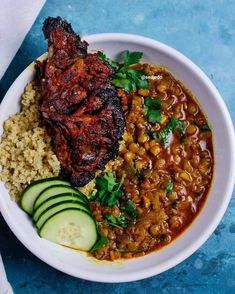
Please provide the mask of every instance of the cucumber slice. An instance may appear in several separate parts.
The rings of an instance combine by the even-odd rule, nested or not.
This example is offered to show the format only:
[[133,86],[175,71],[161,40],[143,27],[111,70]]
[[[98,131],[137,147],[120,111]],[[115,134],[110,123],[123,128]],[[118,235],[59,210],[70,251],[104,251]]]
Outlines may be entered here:
[[84,205],[85,206],[87,206],[87,204],[80,198],[76,195],[71,193],[63,193],[49,198],[46,200],[41,204],[40,204],[34,212],[33,217],[34,222],[36,222],[42,213],[47,210],[47,209],[53,205],[58,203],[58,204],[62,202],[69,201],[76,203],[80,203]]
[[93,247],[97,239],[97,232],[95,223],[93,219],[87,212],[74,208],[69,208],[58,212],[47,219],[40,231],[40,236],[52,242],[69,247],[74,249],[88,251]]
[[36,227],[40,230],[46,221],[54,214],[64,209],[69,208],[77,208],[90,214],[90,212],[88,208],[83,204],[70,201],[63,202],[55,204],[48,208],[41,214],[36,223]]
[[53,185],[64,185],[69,186],[71,185],[69,182],[62,180],[58,178],[46,178],[48,179],[39,180],[32,183],[28,186],[26,188],[23,192],[22,195],[21,202],[21,206],[24,211],[31,215],[33,214],[33,209],[35,200],[42,191],[46,188]]
[[79,191],[75,188],[71,186],[63,185],[63,184],[61,185],[55,185],[48,187],[40,193],[36,200],[35,199],[34,207],[34,211],[45,201],[51,197],[55,196],[59,194],[66,193],[70,193],[76,195],[82,199],[84,203],[88,204],[88,200],[86,196],[84,195]]

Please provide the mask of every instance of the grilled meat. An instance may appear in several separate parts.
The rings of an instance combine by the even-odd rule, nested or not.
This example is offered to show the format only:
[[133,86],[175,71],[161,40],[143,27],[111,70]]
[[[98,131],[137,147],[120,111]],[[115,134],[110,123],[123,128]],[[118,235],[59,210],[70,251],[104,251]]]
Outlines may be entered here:
[[75,34],[70,24],[58,17],[54,18],[49,17],[45,21],[43,27],[44,36],[48,41],[48,57],[44,64],[39,64],[40,74],[42,100],[39,112],[42,122],[47,129],[52,139],[53,145],[53,149],[61,164],[62,168],[62,176],[70,181],[76,186],[83,186],[89,182],[95,175],[97,169],[103,170],[108,161],[115,158],[117,154],[119,146],[118,141],[122,138],[124,127],[124,121],[120,99],[117,95],[115,87],[111,84],[110,79],[115,70],[104,61],[99,58],[97,54],[87,54],[87,48],[88,44]]

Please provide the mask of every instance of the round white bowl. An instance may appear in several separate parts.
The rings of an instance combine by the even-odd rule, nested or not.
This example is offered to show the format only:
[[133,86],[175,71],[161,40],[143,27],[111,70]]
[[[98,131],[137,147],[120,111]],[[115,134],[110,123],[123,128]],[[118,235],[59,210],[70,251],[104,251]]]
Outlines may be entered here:
[[[100,262],[80,252],[68,249],[40,238],[29,217],[21,210],[17,204],[10,200],[9,195],[2,182],[0,184],[0,207],[2,215],[13,232],[22,243],[34,254],[45,262],[59,270],[76,277],[99,282],[124,282],[137,280],[149,277],[160,273],[178,264],[195,252],[211,235],[219,223],[229,203],[234,185],[235,173],[235,154],[234,149],[235,143],[233,125],[228,111],[223,100],[215,87],[205,74],[193,63],[187,58],[175,50],[157,41],[144,37],[136,35],[110,33],[93,35],[85,37],[90,45],[89,49],[103,50],[110,58],[115,58],[122,50],[139,51],[144,52],[144,61],[155,64],[162,64],[169,68],[172,73],[188,87],[197,98],[207,117],[212,128],[215,154],[215,165],[213,183],[207,200],[202,210],[190,227],[176,240],[161,250],[142,257],[124,261],[110,262]],[[2,126],[5,119],[10,115],[19,111],[19,100],[26,83],[33,79],[34,67],[30,64],[15,81],[7,93],[0,107],[0,133],[2,133]]]

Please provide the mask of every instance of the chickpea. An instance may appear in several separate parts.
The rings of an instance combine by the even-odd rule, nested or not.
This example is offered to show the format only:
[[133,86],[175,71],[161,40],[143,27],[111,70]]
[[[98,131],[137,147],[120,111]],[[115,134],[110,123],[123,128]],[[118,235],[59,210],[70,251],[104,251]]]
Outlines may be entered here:
[[169,223],[171,228],[174,229],[172,228],[177,228],[181,226],[182,222],[181,218],[178,216],[174,216],[170,218]]
[[200,156],[203,157],[208,157],[209,155],[209,154],[208,150],[203,150],[205,151],[200,152]]
[[158,84],[156,88],[157,90],[157,91],[161,92],[165,92],[168,86],[166,85],[168,84],[166,84],[162,82],[163,83]]
[[135,162],[135,166],[137,170],[140,170],[144,168],[146,164],[146,161],[140,159]]
[[193,172],[193,168],[190,162],[186,160],[184,160],[184,168],[188,173],[192,173]]
[[185,116],[184,112],[182,108],[183,108],[182,105],[178,104],[174,107],[174,116],[178,119],[183,119]]
[[139,145],[133,142],[129,145],[129,150],[133,153],[137,153],[139,149]]
[[150,204],[151,205],[150,201],[147,197],[143,197],[144,203],[145,208],[149,208]]
[[191,162],[194,167],[197,167],[200,161],[200,156],[196,154],[193,154]]
[[145,142],[144,145],[145,150],[149,150],[150,149],[149,142]]
[[139,143],[144,143],[148,141],[149,140],[149,136],[143,132],[142,132],[138,135],[137,139]]
[[159,227],[158,225],[152,225],[150,228],[150,234],[154,237],[156,237],[159,233],[160,228]]
[[138,248],[139,243],[137,242],[132,242],[127,245],[128,246],[128,250],[132,251],[136,251]]
[[175,182],[176,180],[179,184],[182,180],[180,177],[179,172],[176,172],[174,176]]
[[176,155],[180,155],[183,149],[182,145],[176,144],[172,144],[171,149],[172,153]]
[[172,202],[174,202],[177,198],[177,193],[173,191],[171,192],[169,192],[168,195],[168,199]]
[[188,106],[188,112],[193,115],[197,114],[198,110],[198,106],[197,108],[196,104],[192,103],[191,102]]
[[115,205],[112,211],[112,213],[114,216],[118,216],[120,213],[120,209],[116,206]]
[[178,164],[180,163],[181,159],[182,158],[178,155],[174,155],[173,158],[175,163]]
[[134,159],[135,155],[131,152],[126,152],[124,155],[124,157],[125,161],[130,162]]
[[176,96],[179,96],[180,95],[182,91],[179,85],[177,84],[176,83],[173,87],[173,91]]
[[201,174],[206,174],[210,168],[210,160],[206,159],[202,159],[200,164],[199,164],[198,168]]
[[140,147],[137,152],[137,155],[140,156],[141,156],[145,155],[146,151],[145,153],[145,148],[141,147]]
[[124,132],[123,138],[125,142],[129,142],[133,141],[132,135],[126,132]]
[[152,147],[156,144],[156,141],[155,140],[151,140],[150,142],[149,140],[149,146]]
[[162,114],[162,116],[160,124],[163,125],[165,124],[168,119],[168,117],[166,115]]
[[181,174],[180,172],[180,178],[188,182],[191,182],[192,180],[191,176],[186,172],[182,172]]
[[155,164],[155,168],[159,169],[163,169],[165,167],[166,161],[163,159],[158,159]]
[[144,96],[148,96],[149,94],[149,90],[147,89],[139,89],[138,92],[138,94]]
[[202,178],[203,177],[199,176],[195,179],[195,183],[199,185],[200,184],[202,183]]
[[197,132],[198,128],[193,124],[190,124],[186,129],[186,133],[189,135],[193,135]]
[[168,233],[166,236],[165,234],[164,243],[170,243],[171,241],[171,237]]
[[164,110],[169,110],[172,106],[173,105],[175,104],[176,100],[176,99],[174,96],[170,98],[163,102],[162,101],[161,109]]
[[203,132],[199,134],[199,139],[204,140],[206,140],[210,138],[212,134],[211,132]]
[[161,152],[161,148],[159,144],[157,144],[151,147],[150,148],[150,152],[154,155],[156,156],[157,155]]

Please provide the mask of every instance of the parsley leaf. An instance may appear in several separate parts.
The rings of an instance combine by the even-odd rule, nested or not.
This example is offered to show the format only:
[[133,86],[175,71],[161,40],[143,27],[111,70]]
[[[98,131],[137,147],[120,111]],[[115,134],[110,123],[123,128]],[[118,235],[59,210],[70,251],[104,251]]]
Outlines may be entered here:
[[97,250],[98,249],[102,248],[104,244],[106,246],[107,246],[109,241],[108,242],[108,238],[107,237],[103,235],[99,235],[99,237],[95,244],[94,245],[91,249],[90,251],[93,252]]
[[133,64],[139,63],[139,62],[143,56],[143,53],[141,52],[130,52],[127,50],[123,52],[122,51],[122,55],[124,60],[124,65],[127,66]]
[[123,213],[121,213],[117,216],[113,216],[112,214],[108,213],[104,213],[103,215],[106,220],[107,220],[110,225],[120,228],[125,228],[127,227],[128,219]]
[[114,173],[107,173],[103,176],[99,176],[95,179],[97,190],[96,194],[93,196],[92,200],[94,200],[98,201],[103,205],[114,206],[122,197],[122,193],[121,186],[123,182],[123,179],[118,183],[115,178],[113,174]]
[[144,107],[145,113],[147,117],[148,122],[153,123],[160,122],[162,118],[160,109],[161,103],[161,102],[159,99],[155,98],[152,99],[151,97],[145,97],[144,103]]
[[161,103],[161,101],[160,100],[156,98],[152,98],[147,96],[148,97],[145,97],[144,105],[147,107],[151,108],[152,107],[157,108],[155,109],[160,109]]
[[99,58],[105,61],[110,64],[110,65],[116,69],[118,69],[119,65],[118,62],[115,61],[110,58],[106,57],[106,55],[101,51],[96,52],[98,53]]
[[170,138],[173,131],[177,131],[179,135],[180,143],[183,143],[185,136],[185,127],[182,121],[179,120],[174,117],[171,118],[171,119],[165,127],[160,130],[161,131],[155,132],[150,130],[146,130],[146,133],[150,135],[153,139],[159,139],[162,144],[165,148],[169,145]]
[[211,130],[208,124],[205,124],[201,126],[201,130],[205,132],[210,131],[211,131]]
[[143,70],[139,70],[131,68],[130,65],[134,64],[139,63],[141,58],[142,58],[143,54],[142,52],[130,52],[127,50],[123,52],[122,51],[123,64],[119,64],[118,70],[117,71],[112,80],[112,83],[117,87],[123,88],[124,90],[128,92],[132,90],[136,90],[137,88],[141,89],[145,88],[149,88],[149,86],[148,81],[143,79],[142,76],[146,74]]
[[172,204],[171,206],[173,209],[177,209],[178,200],[175,200]]
[[173,188],[173,184],[170,180],[165,187],[164,190],[166,193],[172,192]]
[[159,110],[149,110],[147,116],[148,121],[151,123],[161,122],[162,117],[161,115],[161,111]]
[[113,80],[112,78],[112,83],[117,87],[122,88],[126,91],[128,92],[132,90],[136,90],[136,86],[135,83],[131,82],[129,79],[119,78],[114,78]]
[[135,205],[134,204],[130,199],[128,199],[125,206],[121,208],[121,210],[126,212],[132,216],[132,217],[136,217],[137,214]]

